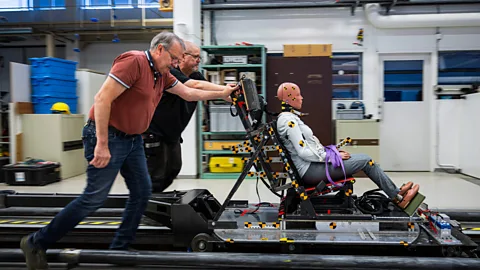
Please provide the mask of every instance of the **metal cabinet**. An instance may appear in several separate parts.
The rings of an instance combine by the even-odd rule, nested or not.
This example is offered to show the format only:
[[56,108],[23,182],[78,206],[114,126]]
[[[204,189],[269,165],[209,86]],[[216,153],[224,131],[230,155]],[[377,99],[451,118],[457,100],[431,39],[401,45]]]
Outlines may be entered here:
[[336,120],[336,141],[338,142],[348,137],[352,138],[352,143],[348,146],[344,146],[342,149],[352,154],[368,154],[376,163],[381,164],[380,156],[379,137],[379,124],[378,120],[373,120],[367,119],[365,120]]
[[62,179],[84,174],[86,170],[86,163],[84,156],[82,137],[82,130],[85,123],[83,114],[66,115],[60,114],[26,114],[22,116],[23,140],[23,156],[26,158],[32,158],[58,162],[61,162],[61,175]]

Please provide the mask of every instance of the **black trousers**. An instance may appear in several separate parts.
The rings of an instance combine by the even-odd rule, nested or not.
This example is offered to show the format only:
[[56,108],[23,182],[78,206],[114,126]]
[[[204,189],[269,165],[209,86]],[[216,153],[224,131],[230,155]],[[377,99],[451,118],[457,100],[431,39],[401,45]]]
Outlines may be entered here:
[[181,144],[180,138],[174,143],[162,141],[162,139],[150,134],[144,134],[145,153],[146,155],[148,171],[152,182],[152,191],[156,193],[162,192],[170,186],[178,175],[182,167]]

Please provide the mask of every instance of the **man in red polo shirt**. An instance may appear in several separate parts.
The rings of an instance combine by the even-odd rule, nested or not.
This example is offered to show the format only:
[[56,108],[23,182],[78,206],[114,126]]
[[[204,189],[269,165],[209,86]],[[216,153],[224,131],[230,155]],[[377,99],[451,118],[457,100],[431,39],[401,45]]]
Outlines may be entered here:
[[22,239],[21,247],[25,255],[28,269],[48,269],[45,251],[53,244],[59,240],[90,214],[100,208],[106,200],[118,172],[123,176],[130,193],[123,216],[122,222],[109,248],[126,250],[134,240],[136,232],[151,194],[151,182],[148,171],[141,134],[148,128],[156,107],[165,91],[178,95],[189,101],[227,98],[236,88],[228,87],[221,91],[204,91],[187,87],[177,80],[169,71],[171,66],[176,66],[183,56],[185,46],[182,40],[171,32],[162,32],[153,38],[148,51],[129,51],[122,54],[115,59],[108,77],[95,98],[94,104],[89,113],[89,120],[83,130],[83,138],[85,157],[89,163],[87,170],[87,184],[83,193],[63,209],[49,224],[38,231]]

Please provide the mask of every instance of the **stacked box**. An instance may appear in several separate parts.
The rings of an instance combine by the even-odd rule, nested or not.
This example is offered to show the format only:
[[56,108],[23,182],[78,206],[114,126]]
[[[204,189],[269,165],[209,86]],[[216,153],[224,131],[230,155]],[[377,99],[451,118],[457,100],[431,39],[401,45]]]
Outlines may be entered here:
[[77,80],[75,77],[77,62],[68,60],[50,57],[46,57],[42,58],[30,58],[31,66],[32,101],[34,109],[34,113],[39,114],[51,114],[50,107],[57,102],[63,102],[69,105],[71,114],[75,114],[77,111],[77,103],[78,99],[76,91],[77,87]]

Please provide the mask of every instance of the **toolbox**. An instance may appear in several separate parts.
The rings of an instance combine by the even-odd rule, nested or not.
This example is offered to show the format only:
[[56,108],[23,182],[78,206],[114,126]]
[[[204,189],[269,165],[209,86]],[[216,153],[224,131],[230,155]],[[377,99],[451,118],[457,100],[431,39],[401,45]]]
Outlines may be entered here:
[[61,181],[60,172],[61,163],[53,162],[43,162],[39,163],[29,164],[23,163],[11,164],[3,166],[3,172],[5,179],[6,184],[10,185],[21,186],[43,186],[52,183]]
[[214,156],[212,157],[211,157],[209,162],[210,172],[215,173],[237,173],[242,172],[244,163],[243,162],[241,157],[221,156]]
[[204,144],[204,149],[207,150],[232,150],[232,146],[244,145],[243,144],[244,141],[230,141],[224,140],[222,141],[205,141]]

